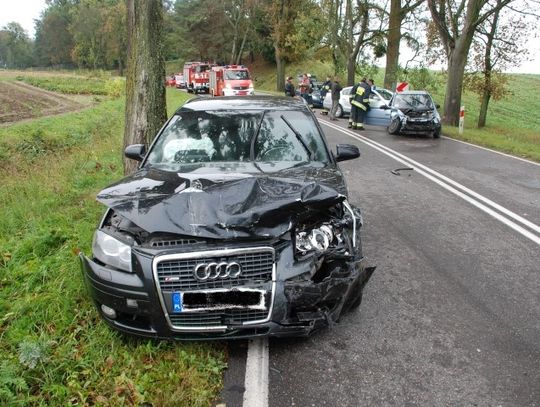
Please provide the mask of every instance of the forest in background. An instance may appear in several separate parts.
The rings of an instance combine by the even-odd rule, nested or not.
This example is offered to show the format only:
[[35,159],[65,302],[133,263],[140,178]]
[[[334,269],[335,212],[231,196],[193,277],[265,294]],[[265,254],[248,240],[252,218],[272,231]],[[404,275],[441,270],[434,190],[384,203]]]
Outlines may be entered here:
[[[538,0],[227,0],[218,2],[211,0],[163,0],[163,39],[156,47],[165,60],[202,60],[224,63],[251,63],[257,59],[273,64],[276,70],[276,91],[284,85],[286,66],[304,61],[321,61],[332,65],[333,74],[340,74],[349,86],[361,75],[368,75],[380,58],[386,57],[384,86],[391,89],[406,72],[428,71],[435,64],[446,65],[447,78],[444,108],[445,124],[456,125],[460,99],[464,88],[476,91],[482,104],[478,126],[484,126],[489,101],[499,99],[509,93],[508,78],[504,72],[526,60],[528,42],[538,34],[536,29]],[[9,68],[43,67],[117,70],[120,75],[124,74],[127,50],[126,6],[124,0],[49,0],[45,9],[35,25],[35,39],[31,39],[18,23],[13,22],[0,29],[0,67]],[[398,50],[408,47],[407,59]]]

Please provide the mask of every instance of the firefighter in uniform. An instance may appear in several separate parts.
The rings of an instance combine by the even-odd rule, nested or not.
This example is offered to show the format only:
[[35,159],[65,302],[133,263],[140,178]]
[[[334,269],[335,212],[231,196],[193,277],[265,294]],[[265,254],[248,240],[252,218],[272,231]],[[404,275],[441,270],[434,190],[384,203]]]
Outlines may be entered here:
[[367,83],[365,78],[363,78],[360,83],[356,84],[352,89],[350,94],[351,112],[349,123],[348,127],[353,129],[362,130],[364,129],[363,124],[365,115],[369,107],[369,96],[371,92],[371,87]]

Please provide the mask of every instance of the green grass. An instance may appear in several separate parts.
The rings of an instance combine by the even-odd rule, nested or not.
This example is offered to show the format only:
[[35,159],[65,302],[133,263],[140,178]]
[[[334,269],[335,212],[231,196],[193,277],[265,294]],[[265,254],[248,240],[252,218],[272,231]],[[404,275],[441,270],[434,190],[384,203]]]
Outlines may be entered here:
[[[465,123],[463,135],[459,135],[457,127],[443,126],[443,133],[447,136],[540,162],[540,117],[538,113],[540,109],[540,97],[532,90],[540,88],[540,75],[530,75],[510,74],[511,93],[501,100],[497,101],[491,101],[489,106],[486,127],[479,129],[477,125],[480,104],[477,95],[469,91],[465,91],[462,97],[462,103],[465,107]],[[442,106],[444,99],[444,86],[432,95]]]
[[[95,195],[100,189],[121,177],[121,153],[124,106],[122,99],[108,101],[83,111],[0,128],[0,206],[2,210],[0,221],[0,379],[0,405],[29,406],[99,405],[103,406],[138,405],[146,401],[155,406],[210,406],[221,386],[221,374],[225,364],[222,344],[173,343],[146,341],[127,341],[111,330],[101,321],[84,288],[77,254],[80,250],[89,254],[93,232],[104,208],[95,201]],[[170,90],[168,94],[169,111],[175,110],[186,97],[184,93]]]
[[120,78],[101,78],[79,77],[29,76],[20,75],[15,78],[36,87],[55,92],[70,94],[82,94],[99,95],[120,96],[123,91],[124,85],[124,80]]

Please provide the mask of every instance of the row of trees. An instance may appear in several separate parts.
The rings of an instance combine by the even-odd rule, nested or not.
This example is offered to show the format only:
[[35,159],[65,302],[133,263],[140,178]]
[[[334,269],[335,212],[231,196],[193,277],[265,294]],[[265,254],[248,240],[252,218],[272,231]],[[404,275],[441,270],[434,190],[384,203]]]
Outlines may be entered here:
[[[274,63],[277,71],[276,88],[281,90],[285,81],[285,71],[287,63],[317,58],[333,62],[335,73],[344,74],[348,85],[353,83],[360,67],[372,64],[375,58],[386,56],[384,87],[393,88],[398,78],[399,69],[411,62],[400,59],[400,49],[405,42],[414,52],[414,63],[428,67],[437,60],[446,64],[448,77],[446,88],[444,122],[457,125],[462,90],[465,84],[481,94],[482,106],[480,125],[484,125],[489,99],[500,97],[505,79],[501,71],[519,62],[526,54],[523,41],[533,32],[530,17],[534,17],[539,0],[228,0],[218,2],[211,0],[160,0],[156,3],[162,11],[160,45],[165,59],[198,59],[237,63],[261,57]],[[19,25],[13,22],[0,31],[0,65],[9,67],[40,66],[76,66],[86,68],[117,68],[122,74],[127,58],[128,34],[126,0],[48,0],[48,6],[36,24],[36,38],[32,42]]]

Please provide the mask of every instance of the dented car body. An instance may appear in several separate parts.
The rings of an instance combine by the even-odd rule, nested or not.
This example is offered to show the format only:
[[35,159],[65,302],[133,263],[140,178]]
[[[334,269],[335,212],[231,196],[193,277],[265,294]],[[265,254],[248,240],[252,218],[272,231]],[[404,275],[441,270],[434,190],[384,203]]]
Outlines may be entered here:
[[95,234],[92,257],[81,255],[83,273],[89,290],[102,317],[113,327],[128,334],[169,339],[197,339],[242,338],[258,336],[305,336],[338,320],[342,313],[360,304],[364,287],[375,269],[364,265],[360,235],[362,220],[360,211],[348,202],[346,186],[337,162],[357,157],[359,153],[355,146],[338,145],[336,155],[330,152],[319,125],[305,104],[290,98],[246,97],[214,100],[194,99],[178,110],[160,132],[148,150],[142,144],[126,148],[126,156],[142,161],[138,171],[98,193],[98,200],[108,208]]

